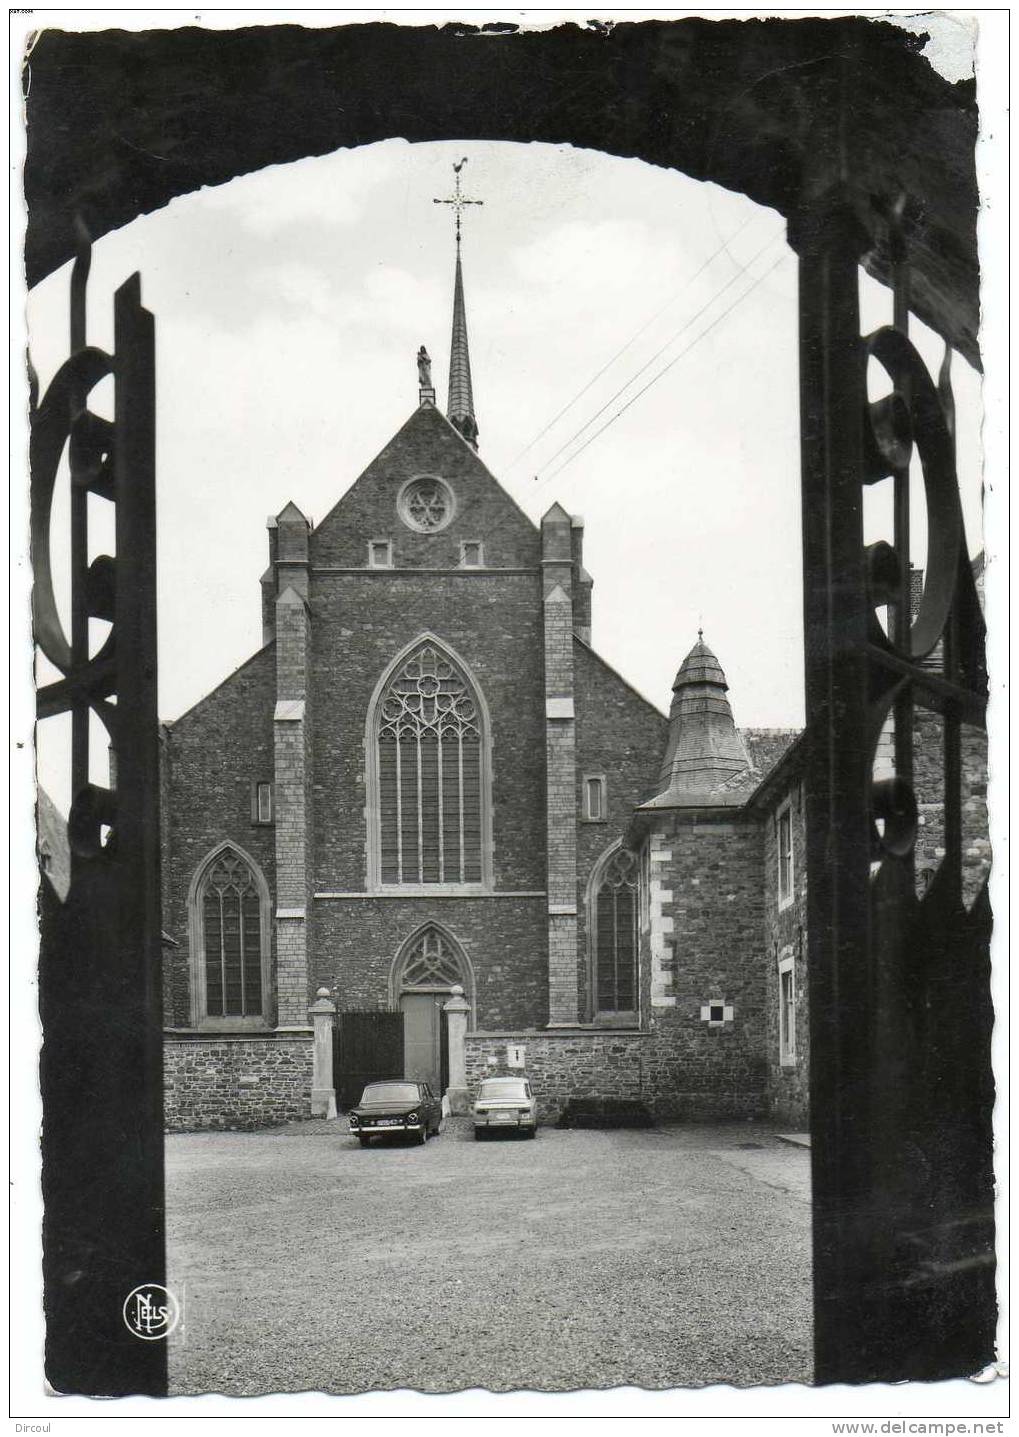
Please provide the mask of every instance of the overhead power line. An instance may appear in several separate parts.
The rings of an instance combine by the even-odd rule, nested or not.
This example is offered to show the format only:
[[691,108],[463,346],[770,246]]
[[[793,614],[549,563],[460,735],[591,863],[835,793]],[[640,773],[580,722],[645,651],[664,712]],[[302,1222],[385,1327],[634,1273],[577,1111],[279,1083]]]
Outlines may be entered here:
[[[606,399],[600,410],[596,410],[589,420],[585,420],[579,429],[560,445],[558,449],[546,459],[542,467],[547,468],[557,460],[564,450],[568,450],[570,444],[575,444],[579,437],[594,424],[595,420],[599,420],[611,404],[615,404],[620,395],[637,382],[641,375],[654,364],[655,359],[660,359],[664,352],[684,334],[696,320],[729,290],[739,280],[747,273],[751,264],[760,258],[783,234],[783,230],[778,230],[755,251],[742,269],[733,274],[726,281],[709,299],[705,300],[698,310],[681,324],[677,331],[671,334],[662,346],[656,350],[625,383],[620,385],[618,389]],[[538,479],[537,473],[534,479]]]
[[785,252],[779,256],[687,345],[675,356],[575,451],[564,460],[557,468],[540,480],[540,484],[545,484],[562,472],[592,443],[626,412],[632,405],[667,373],[681,359],[687,355],[720,323],[770,275],[787,256]]
[[542,467],[546,468],[573,443],[632,385],[639,379],[656,360],[736,283],[746,274],[750,266],[782,237],[783,231],[774,232],[755,253],[744,267],[729,278],[723,286],[718,290],[666,340],[644,364],[613,393],[591,417],[547,459]]
[[687,291],[702,273],[727,249],[729,245],[757,216],[752,214],[713,252],[670,298],[651,315],[602,366],[592,378],[552,417],[539,432],[510,462],[507,468],[513,468],[534,446],[591,388],[607,371],[668,308]]

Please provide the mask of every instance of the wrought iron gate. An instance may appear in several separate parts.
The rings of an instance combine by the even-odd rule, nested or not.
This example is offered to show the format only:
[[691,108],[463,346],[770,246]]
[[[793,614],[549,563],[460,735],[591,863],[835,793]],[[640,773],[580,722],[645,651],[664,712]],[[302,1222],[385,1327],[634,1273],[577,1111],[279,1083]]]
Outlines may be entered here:
[[[965,541],[955,470],[948,351],[936,384],[909,338],[909,279],[901,215],[878,218],[838,177],[847,167],[829,153],[819,186],[789,233],[800,260],[801,423],[808,777],[807,788],[816,1381],[928,1379],[976,1372],[994,1356],[993,1217],[989,969],[990,915],[986,885],[968,908],[963,896],[960,726],[982,727],[985,707],[984,627]],[[937,714],[942,728],[943,858],[926,888],[917,888],[914,858],[918,822],[913,769],[915,727],[924,713]],[[860,335],[859,266],[865,252],[880,244],[893,256],[894,323],[866,337]],[[911,616],[909,465],[914,455],[922,469],[929,539],[922,595]],[[863,545],[864,487],[885,478],[894,482],[894,542]],[[894,726],[894,776],[874,777],[879,735]],[[890,395],[868,401],[868,369],[883,373]],[[887,632],[878,620],[887,605]]]
[[[156,583],[153,317],[142,307],[137,273],[116,292],[115,343],[113,355],[86,345],[85,292],[90,260],[89,239],[82,229],[71,285],[71,354],[36,405],[34,391],[30,447],[34,631],[37,645],[62,676],[37,691],[38,720],[70,712],[72,727],[70,816],[71,886],[64,904],[42,882],[40,996],[43,1030],[41,1081],[43,1105],[44,1289],[47,1377],[57,1391],[95,1395],[166,1393],[166,1343],[137,1337],[125,1323],[125,1300],[141,1284],[165,1284],[160,939],[158,733],[156,679]],[[50,520],[59,461],[68,447],[71,494],[71,635],[65,636],[55,601],[51,571]],[[89,782],[90,714],[98,715],[108,732],[118,763],[115,789]],[[91,495],[116,507],[116,555],[88,559],[88,506]],[[109,422],[88,409],[90,391],[110,373],[114,379],[114,420]],[[113,625],[97,653],[89,654],[89,624],[95,618]]]
[[338,1109],[345,1111],[357,1103],[366,1083],[404,1075],[404,1022],[402,1013],[387,1011],[346,1011],[338,1014],[334,1034],[334,1069]]

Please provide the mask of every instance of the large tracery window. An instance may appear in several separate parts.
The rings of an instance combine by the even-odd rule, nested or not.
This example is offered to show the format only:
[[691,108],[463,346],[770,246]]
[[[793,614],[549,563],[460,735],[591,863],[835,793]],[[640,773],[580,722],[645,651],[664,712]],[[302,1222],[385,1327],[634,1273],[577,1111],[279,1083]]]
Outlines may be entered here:
[[206,1010],[208,1016],[230,1016],[245,1017],[262,1014],[260,899],[250,868],[235,852],[227,851],[222,854],[206,876],[203,887],[204,950],[206,979]]
[[224,1023],[226,1027],[259,1025],[264,1021],[267,977],[268,929],[268,896],[265,883],[248,858],[231,845],[224,845],[207,863],[193,886],[191,903],[193,1016],[198,1024]]
[[484,845],[486,786],[484,717],[469,681],[454,662],[436,643],[424,642],[398,665],[381,692],[375,711],[378,825],[378,878],[383,885],[480,884],[485,880]]
[[619,848],[610,855],[597,878],[594,890],[591,916],[592,928],[594,1014],[611,1013],[634,1013],[637,1009],[637,858],[632,852]]

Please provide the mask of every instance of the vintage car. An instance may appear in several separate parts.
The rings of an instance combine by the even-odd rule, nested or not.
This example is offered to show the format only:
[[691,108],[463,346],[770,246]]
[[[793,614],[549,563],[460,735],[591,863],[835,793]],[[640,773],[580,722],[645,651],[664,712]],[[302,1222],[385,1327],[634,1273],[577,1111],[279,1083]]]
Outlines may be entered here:
[[440,1101],[434,1097],[427,1083],[410,1080],[394,1079],[367,1084],[360,1101],[348,1114],[350,1133],[358,1137],[361,1146],[366,1147],[374,1136],[412,1136],[422,1145],[428,1137],[439,1132],[442,1110]]
[[472,1110],[475,1140],[480,1140],[495,1131],[514,1131],[530,1138],[535,1136],[537,1121],[537,1102],[526,1077],[494,1077],[482,1080]]

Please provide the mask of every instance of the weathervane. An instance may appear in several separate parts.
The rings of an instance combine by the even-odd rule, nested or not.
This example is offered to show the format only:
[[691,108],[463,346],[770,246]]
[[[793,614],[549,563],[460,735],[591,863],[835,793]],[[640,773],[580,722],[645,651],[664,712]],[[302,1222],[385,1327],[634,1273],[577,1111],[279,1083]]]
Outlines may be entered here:
[[467,205],[483,205],[484,201],[467,198],[462,194],[460,173],[463,167],[468,162],[465,156],[458,164],[454,164],[455,184],[454,195],[450,198],[444,199],[434,198],[432,203],[451,205],[454,211],[456,244],[459,250],[461,239],[461,226],[463,210]]

